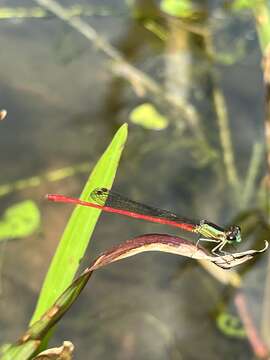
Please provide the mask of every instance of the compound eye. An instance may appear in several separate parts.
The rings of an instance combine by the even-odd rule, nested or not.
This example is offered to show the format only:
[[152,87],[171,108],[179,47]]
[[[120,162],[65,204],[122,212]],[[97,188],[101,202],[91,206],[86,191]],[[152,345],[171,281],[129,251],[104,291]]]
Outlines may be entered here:
[[228,232],[227,235],[227,240],[231,242],[232,242],[236,241],[237,233],[236,231],[235,233],[235,227],[234,229]]
[[104,188],[101,188],[97,189],[96,193],[97,191],[97,194],[101,195],[108,192],[108,189]]
[[104,196],[108,195],[108,189],[104,188],[98,188],[94,190],[93,193],[94,194],[100,196]]

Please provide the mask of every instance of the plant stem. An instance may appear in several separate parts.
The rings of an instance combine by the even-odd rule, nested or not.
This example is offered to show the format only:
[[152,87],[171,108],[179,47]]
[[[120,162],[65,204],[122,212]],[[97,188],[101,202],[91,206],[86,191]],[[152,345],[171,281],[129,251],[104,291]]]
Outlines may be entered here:
[[247,173],[246,180],[244,185],[242,198],[241,203],[241,207],[243,208],[247,206],[251,198],[254,193],[255,185],[255,183],[258,173],[262,161],[264,146],[260,143],[256,143],[253,145],[253,149],[249,166]]
[[205,141],[203,133],[199,126],[199,118],[198,114],[192,105],[183,100],[171,93],[166,93],[162,87],[154,80],[149,76],[127,62],[118,50],[112,46],[109,42],[97,33],[95,29],[78,17],[73,17],[71,18],[64,8],[54,0],[33,0],[37,3],[42,6],[67,23],[83,35],[101,51],[115,62],[115,65],[110,68],[129,81],[137,93],[142,94],[147,91],[160,98],[169,105],[174,107],[178,111],[182,113],[188,125],[191,129],[194,135],[201,140]]
[[220,137],[220,141],[223,152],[223,158],[229,184],[232,186],[235,191],[237,191],[239,184],[239,180],[237,172],[233,150],[229,125],[228,117],[225,100],[223,95],[219,88],[214,84],[213,95],[214,102],[216,110]]

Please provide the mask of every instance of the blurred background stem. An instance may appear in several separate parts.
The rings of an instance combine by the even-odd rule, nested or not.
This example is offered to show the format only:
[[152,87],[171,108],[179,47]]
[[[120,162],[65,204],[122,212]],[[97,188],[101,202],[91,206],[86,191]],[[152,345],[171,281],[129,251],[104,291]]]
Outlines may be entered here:
[[110,59],[114,61],[114,64],[111,68],[120,76],[126,79],[131,84],[137,95],[142,96],[145,92],[149,92],[161,99],[181,113],[186,121],[191,130],[197,139],[206,141],[203,133],[200,128],[199,117],[195,108],[189,103],[176,97],[172,93],[168,93],[152,78],[127,62],[119,51],[110,44],[107,40],[97,33],[95,29],[78,17],[70,17],[63,7],[54,0],[33,0],[37,3],[42,6],[67,23],[88,39],[97,48],[107,55]]
[[[253,11],[256,23],[257,31],[262,53],[263,57],[263,76],[265,88],[265,130],[266,150],[268,170],[265,183],[266,187],[266,191],[267,203],[266,210],[268,218],[268,224],[270,220],[269,192],[270,182],[270,12],[269,3],[265,1],[254,7]],[[268,255],[268,263],[264,294],[264,298],[262,310],[261,331],[265,341],[270,349],[270,255]]]

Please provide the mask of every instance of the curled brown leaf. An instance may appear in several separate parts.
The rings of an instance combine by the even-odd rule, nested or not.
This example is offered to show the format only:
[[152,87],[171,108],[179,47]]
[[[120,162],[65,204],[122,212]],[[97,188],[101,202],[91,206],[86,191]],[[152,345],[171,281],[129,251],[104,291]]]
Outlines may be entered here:
[[38,354],[33,360],[71,360],[74,349],[74,345],[69,341],[64,341],[62,346],[55,348],[48,349]]
[[180,237],[164,234],[145,234],[122,243],[106,251],[98,257],[90,268],[88,269],[92,271],[119,260],[147,251],[158,251],[175,254],[199,260],[207,260],[212,262],[218,266],[225,269],[229,269],[245,262],[253,258],[257,254],[266,251],[268,247],[268,242],[265,240],[265,247],[260,250],[250,250],[243,252],[236,253],[217,256],[210,255],[203,247],[197,246],[193,243]]
[[85,269],[83,273],[76,279],[72,283],[58,298],[50,309],[48,309],[38,321],[30,326],[23,336],[14,344],[10,348],[11,353],[18,350],[21,346],[26,346],[29,342],[42,339],[48,332],[61,318],[65,314],[75,301],[88,281],[93,271],[111,263],[146,251],[160,251],[179,255],[199,260],[207,260],[224,269],[228,269],[252,259],[257,254],[266,251],[269,243],[265,240],[265,247],[260,250],[250,250],[243,252],[219,256],[210,255],[203,247],[197,246],[191,242],[176,236],[164,234],[147,234],[132,239],[118,245],[106,251],[95,260],[92,265]]

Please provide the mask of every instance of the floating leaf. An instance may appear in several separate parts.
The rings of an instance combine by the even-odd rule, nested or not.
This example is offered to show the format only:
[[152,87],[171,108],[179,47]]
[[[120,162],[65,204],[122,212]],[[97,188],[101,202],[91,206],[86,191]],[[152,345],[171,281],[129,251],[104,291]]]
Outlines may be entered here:
[[234,316],[228,313],[224,312],[223,312],[221,313],[220,313],[216,320],[218,328],[226,335],[231,337],[240,338],[245,338],[246,336],[246,332],[241,320],[238,316]]
[[251,9],[251,10],[255,8],[260,5],[263,5],[265,2],[265,0],[234,0],[230,6],[233,9],[231,10],[236,10]]
[[194,6],[193,6],[191,1],[189,0],[162,0],[160,6],[161,10],[169,15],[177,17],[186,18],[191,18],[194,13]]
[[167,118],[160,114],[151,103],[145,103],[136,107],[130,114],[130,121],[147,129],[154,130],[161,130],[165,129],[168,125],[168,121]]
[[38,208],[34,202],[30,200],[28,200],[16,204],[10,207],[6,210],[0,223],[0,241],[7,239],[21,238],[29,236],[35,232],[39,228],[40,224],[40,213]]

